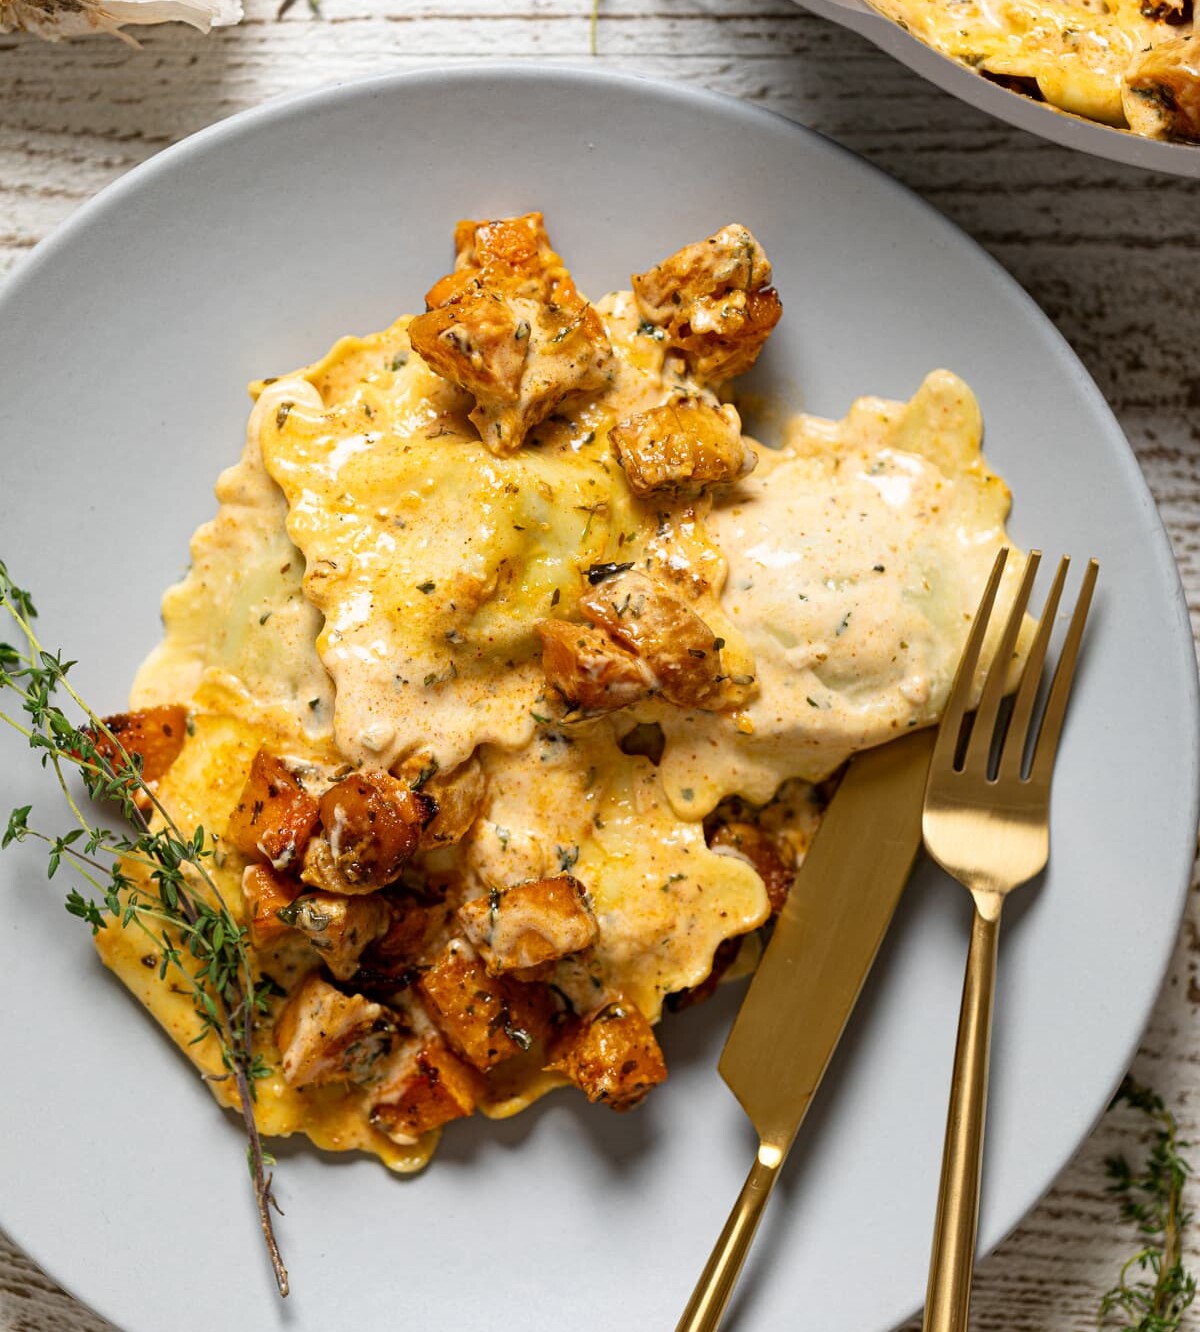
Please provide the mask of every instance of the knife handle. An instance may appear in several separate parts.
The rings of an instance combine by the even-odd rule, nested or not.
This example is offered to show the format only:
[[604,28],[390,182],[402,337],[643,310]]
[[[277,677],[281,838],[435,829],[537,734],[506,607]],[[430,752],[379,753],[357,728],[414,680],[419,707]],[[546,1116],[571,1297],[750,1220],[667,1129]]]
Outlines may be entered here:
[[775,1183],[787,1152],[761,1141],[757,1156],[739,1196],[701,1274],[687,1307],[676,1328],[676,1332],[716,1332],[738,1279],[768,1198]]

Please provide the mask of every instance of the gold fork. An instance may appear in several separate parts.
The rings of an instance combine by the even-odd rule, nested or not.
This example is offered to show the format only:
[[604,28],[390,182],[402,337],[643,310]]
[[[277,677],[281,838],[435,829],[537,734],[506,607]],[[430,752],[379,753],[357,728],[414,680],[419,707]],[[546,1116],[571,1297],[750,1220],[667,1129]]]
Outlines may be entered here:
[[928,854],[971,893],[975,906],[961,1006],[923,1326],[923,1332],[966,1332],[976,1245],[991,1029],[1000,916],[1006,895],[1041,871],[1049,858],[1049,785],[1080,644],[1098,571],[1097,560],[1088,564],[1036,736],[1034,732],[1034,706],[1069,561],[1063,557],[1038,625],[1007,724],[1001,713],[1005,682],[1041,555],[1033,550],[987,676],[964,748],[963,731],[980,654],[1008,552],[1002,548],[997,557],[966,646],[938,732],[925,792],[922,833]]

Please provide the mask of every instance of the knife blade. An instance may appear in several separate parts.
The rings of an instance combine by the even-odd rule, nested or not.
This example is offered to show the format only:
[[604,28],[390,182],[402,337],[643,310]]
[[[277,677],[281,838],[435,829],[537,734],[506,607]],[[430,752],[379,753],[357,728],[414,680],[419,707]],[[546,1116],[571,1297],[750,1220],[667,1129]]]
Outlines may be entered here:
[[719,1063],[720,1072],[763,1139],[781,1146],[793,1138],[809,1107],[850,1016],[913,867],[921,841],[921,814],[926,776],[935,732],[931,728],[862,754],[851,763],[826,812],[801,867],[733,1025]]
[[761,1141],[755,1163],[675,1332],[715,1332],[735,1285],[767,1199],[846,1026],[911,872],[921,843],[921,810],[935,731],[928,728],[857,756],[849,765],[810,846],[729,1034],[718,1069],[755,1127]]

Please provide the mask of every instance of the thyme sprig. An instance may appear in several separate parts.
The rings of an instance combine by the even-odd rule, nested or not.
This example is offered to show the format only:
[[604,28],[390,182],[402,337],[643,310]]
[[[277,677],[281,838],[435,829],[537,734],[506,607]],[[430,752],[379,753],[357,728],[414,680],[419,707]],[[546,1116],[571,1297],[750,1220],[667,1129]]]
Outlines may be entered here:
[[[16,646],[0,640],[0,696],[17,700],[16,716],[0,708],[0,721],[20,733],[53,776],[75,824],[67,833],[52,836],[31,825],[32,804],[13,809],[0,840],[0,848],[33,839],[47,846],[49,878],[68,867],[82,884],[67,892],[66,910],[89,924],[94,934],[111,926],[140,931],[154,945],[161,980],[168,975],[190,995],[200,1024],[193,1045],[212,1037],[225,1072],[205,1076],[233,1081],[248,1141],[247,1156],[262,1230],[280,1294],[286,1296],[290,1285],[274,1233],[271,1209],[279,1210],[272,1191],[274,1159],[263,1150],[254,1114],[255,1084],[271,1070],[254,1046],[254,1029],[276,987],[267,979],[256,979],[247,944],[247,931],[232,914],[208,868],[214,850],[202,826],[185,836],[142,775],[141,765],[71,685],[67,675],[75,664],[46,649],[32,628],[37,612],[29,593],[16,585],[0,560],[0,603],[23,638]],[[67,776],[77,772],[89,797],[113,803],[124,817],[125,827],[118,831],[89,819]],[[82,718],[73,721],[60,698]]]
[[1182,1238],[1191,1215],[1184,1207],[1184,1188],[1191,1166],[1181,1153],[1188,1144],[1179,1140],[1176,1120],[1156,1093],[1127,1076],[1116,1094],[1113,1105],[1123,1103],[1146,1114],[1155,1126],[1154,1137],[1142,1167],[1136,1170],[1122,1154],[1106,1161],[1110,1193],[1118,1200],[1122,1217],[1134,1224],[1143,1240],[1142,1247],[1122,1265],[1116,1285],[1102,1297],[1097,1326],[1114,1328],[1121,1319],[1121,1332],[1176,1332],[1183,1327],[1183,1315],[1197,1297],[1197,1279],[1183,1268]]

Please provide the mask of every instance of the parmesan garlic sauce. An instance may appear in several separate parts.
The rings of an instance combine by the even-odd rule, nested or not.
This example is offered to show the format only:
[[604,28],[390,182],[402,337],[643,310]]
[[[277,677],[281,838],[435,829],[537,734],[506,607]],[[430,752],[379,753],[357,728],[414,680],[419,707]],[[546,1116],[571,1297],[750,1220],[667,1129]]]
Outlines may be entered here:
[[[555,984],[581,1008],[621,992],[654,1020],[668,994],[703,981],[719,943],[752,930],[769,915],[763,880],[743,857],[707,847],[702,818],[733,793],[764,804],[787,782],[787,800],[774,809],[775,830],[800,854],[813,830],[803,784],[826,776],[851,753],[937,719],[976,601],[1004,534],[1010,494],[982,460],[980,414],[968,387],[949,372],[934,371],[907,404],[862,398],[842,421],[796,418],[780,451],[757,448],[758,469],[714,498],[635,497],[607,440],[616,421],[681,394],[706,395],[639,317],[629,292],[598,304],[616,354],[611,386],[550,418],[509,458],[485,451],[466,415],[472,399],[432,373],[409,346],[406,318],[375,336],[342,339],[323,360],[289,377],[257,385],[243,458],[218,481],[218,514],[194,535],[190,573],[164,597],[165,638],[136,677],[131,705],[178,702],[190,706],[193,730],[158,793],[182,824],[215,832],[220,890],[238,905],[243,858],[219,840],[258,746],[322,772],[430,759],[445,773],[477,752],[488,780],[485,806],[462,843],[430,853],[430,863],[471,895],[566,870],[587,885],[600,929],[596,946],[556,965]],[[749,704],[731,715],[680,710],[657,698],[624,713],[573,721],[542,675],[535,624],[549,615],[572,620],[587,569],[606,562],[629,564],[687,589],[698,613],[723,641],[722,663],[755,681]],[[350,1085],[296,1090],[275,1076],[259,1087],[259,1115],[266,1133],[306,1132],[327,1148],[364,1147],[405,1171],[424,1163],[433,1141],[401,1149],[368,1126]],[[122,931],[101,934],[102,953],[184,1048],[194,1029],[184,1005],[154,978]],[[490,1076],[484,1109],[512,1114],[556,1081],[518,1061]],[[620,747],[636,722],[658,722],[666,739],[660,764]],[[311,951],[284,948],[262,962],[290,986],[317,962]],[[1006,572],[1006,591],[1020,574],[1019,559]]]

